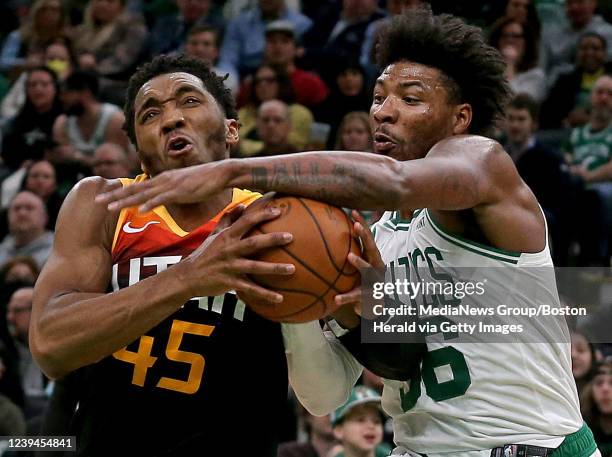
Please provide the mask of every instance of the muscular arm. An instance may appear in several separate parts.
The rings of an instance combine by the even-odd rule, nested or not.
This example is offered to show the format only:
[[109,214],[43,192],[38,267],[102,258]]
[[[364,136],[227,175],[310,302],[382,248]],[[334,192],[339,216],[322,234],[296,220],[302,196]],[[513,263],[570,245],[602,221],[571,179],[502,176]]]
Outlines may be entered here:
[[176,266],[125,289],[109,294],[104,293],[110,281],[111,265],[110,245],[113,231],[111,218],[103,205],[93,203],[94,196],[108,185],[104,180],[98,178],[81,181],[69,195],[59,214],[53,251],[42,272],[36,285],[30,335],[30,349],[43,371],[52,378],[58,378],[79,367],[93,363],[123,347],[144,333],[180,307],[190,296],[179,276],[181,269]]

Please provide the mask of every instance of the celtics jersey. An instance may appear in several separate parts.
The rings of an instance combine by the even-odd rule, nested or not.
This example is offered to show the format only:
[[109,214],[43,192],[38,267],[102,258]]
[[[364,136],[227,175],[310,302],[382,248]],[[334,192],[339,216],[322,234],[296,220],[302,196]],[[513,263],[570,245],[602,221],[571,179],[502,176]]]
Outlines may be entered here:
[[[405,450],[431,455],[449,452],[461,456],[485,455],[468,451],[489,450],[498,446],[521,443],[556,448],[566,435],[576,432],[582,425],[577,392],[572,376],[568,330],[565,324],[538,327],[535,319],[532,331],[537,333],[538,342],[522,343],[520,334],[508,337],[514,342],[485,341],[477,335],[462,339],[451,334],[435,333],[425,334],[428,352],[410,380],[402,381],[385,380],[382,403],[386,412],[392,416],[394,425],[394,439],[398,447],[397,454]],[[447,277],[457,281],[463,275],[494,271],[499,284],[508,283],[517,291],[517,299],[528,302],[532,296],[521,291],[520,285],[512,286],[517,270],[534,267],[533,271],[550,271],[535,280],[538,295],[559,303],[548,245],[542,252],[532,254],[509,252],[482,245],[445,232],[426,209],[416,211],[410,221],[402,219],[398,212],[387,212],[373,228],[376,242],[384,261],[397,280],[411,277],[411,272],[424,269],[436,277]],[[504,302],[504,297],[499,294],[486,299]],[[506,323],[513,322],[509,316]]]
[[569,139],[569,148],[572,158],[574,164],[583,165],[587,170],[592,171],[612,160],[612,127],[608,127],[598,132],[593,132],[589,124],[576,128],[573,130]]

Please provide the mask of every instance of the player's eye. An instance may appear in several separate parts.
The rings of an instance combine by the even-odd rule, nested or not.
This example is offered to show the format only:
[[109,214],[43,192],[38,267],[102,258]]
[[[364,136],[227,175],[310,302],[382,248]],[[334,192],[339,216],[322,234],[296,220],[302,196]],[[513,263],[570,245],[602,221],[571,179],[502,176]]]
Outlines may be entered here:
[[144,122],[145,122],[151,119],[157,115],[157,112],[153,110],[148,110],[150,111],[146,111],[141,117],[141,121]]
[[404,98],[403,96],[403,101],[405,101],[407,103],[416,103],[420,100],[419,99],[411,96],[405,96]]
[[199,100],[197,98],[193,97],[188,97],[184,100],[184,104],[194,104],[199,102]]
[[383,100],[383,97],[381,95],[375,94],[373,98],[374,103],[380,104]]

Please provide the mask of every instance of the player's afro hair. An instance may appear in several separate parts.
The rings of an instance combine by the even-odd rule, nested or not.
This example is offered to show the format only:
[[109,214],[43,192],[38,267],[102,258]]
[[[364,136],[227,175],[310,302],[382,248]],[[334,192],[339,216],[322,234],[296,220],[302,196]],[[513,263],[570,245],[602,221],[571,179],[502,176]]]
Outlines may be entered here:
[[502,115],[511,90],[505,76],[505,63],[499,52],[487,44],[480,29],[466,24],[460,19],[449,14],[433,15],[428,5],[409,10],[405,13],[394,17],[391,22],[383,31],[377,49],[377,63],[382,68],[399,61],[409,61],[435,68],[442,72],[445,85],[449,95],[449,103],[468,103],[472,106],[473,116],[469,131],[475,134],[487,134]]
[[205,88],[217,102],[225,115],[226,119],[238,119],[235,102],[230,90],[223,84],[226,78],[216,75],[209,65],[201,60],[181,55],[175,56],[161,55],[156,57],[151,61],[139,67],[129,80],[126,100],[124,106],[125,120],[124,129],[135,146],[136,140],[134,124],[135,119],[135,99],[140,89],[146,82],[159,75],[177,72],[189,73],[201,79]]

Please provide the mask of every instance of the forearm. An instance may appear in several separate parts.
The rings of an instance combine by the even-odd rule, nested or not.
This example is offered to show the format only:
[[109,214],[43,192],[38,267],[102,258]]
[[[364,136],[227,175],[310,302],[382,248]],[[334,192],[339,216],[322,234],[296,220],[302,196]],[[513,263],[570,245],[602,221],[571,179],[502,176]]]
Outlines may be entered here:
[[228,177],[228,187],[247,188],[264,192],[275,191],[325,201],[335,205],[358,209],[382,210],[392,208],[399,208],[405,191],[402,175],[399,170],[401,163],[381,155],[350,152],[312,152],[272,157],[249,159],[232,159],[223,164]]
[[362,367],[336,339],[330,335],[329,340],[323,333],[317,321],[304,324],[282,324],[282,329],[289,372],[289,379],[297,397],[305,408],[314,415],[326,415],[344,403],[350,395],[351,390],[361,373]]
[[588,173],[587,182],[599,182],[603,181],[612,180],[612,161]]
[[32,353],[44,372],[52,378],[58,378],[78,368],[95,362],[109,355],[138,338],[182,306],[191,296],[185,286],[185,281],[176,276],[179,271],[178,265],[133,285],[110,294],[71,292],[60,295],[49,300],[38,318],[33,320],[30,341]]

